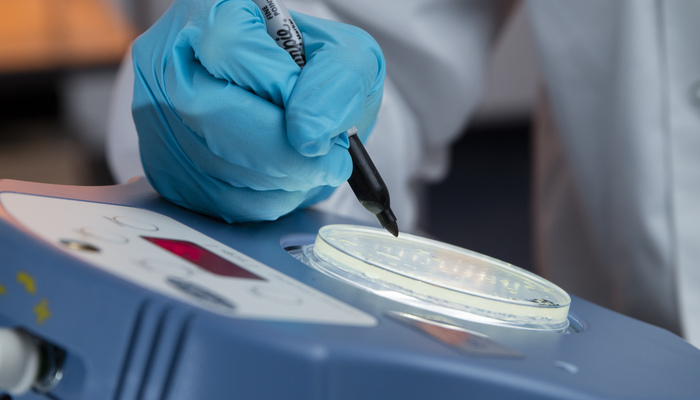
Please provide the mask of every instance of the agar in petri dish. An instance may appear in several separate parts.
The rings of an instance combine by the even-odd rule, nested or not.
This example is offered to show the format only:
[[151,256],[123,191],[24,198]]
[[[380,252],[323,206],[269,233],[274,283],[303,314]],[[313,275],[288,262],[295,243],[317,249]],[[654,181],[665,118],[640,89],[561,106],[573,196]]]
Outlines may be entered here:
[[408,305],[455,318],[494,325],[502,325],[528,329],[561,331],[567,328],[570,297],[565,291],[552,283],[530,272],[512,265],[478,253],[430,239],[403,233],[397,239],[380,229],[351,225],[327,225],[319,230],[314,243],[303,250],[310,265],[318,270],[376,294]]

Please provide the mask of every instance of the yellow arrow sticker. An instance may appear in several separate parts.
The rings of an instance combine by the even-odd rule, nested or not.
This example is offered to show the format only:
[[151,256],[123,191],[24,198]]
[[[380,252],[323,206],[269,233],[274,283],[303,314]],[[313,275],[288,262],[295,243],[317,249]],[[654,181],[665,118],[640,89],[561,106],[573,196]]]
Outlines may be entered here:
[[31,294],[35,294],[36,290],[35,282],[33,278],[28,274],[24,272],[19,272],[17,275],[17,281],[22,284],[27,292]]

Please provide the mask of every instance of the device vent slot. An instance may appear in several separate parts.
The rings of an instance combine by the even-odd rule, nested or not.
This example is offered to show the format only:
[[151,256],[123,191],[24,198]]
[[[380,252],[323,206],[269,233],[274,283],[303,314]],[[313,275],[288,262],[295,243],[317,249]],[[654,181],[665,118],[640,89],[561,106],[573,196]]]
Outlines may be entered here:
[[119,400],[161,399],[166,395],[171,376],[176,366],[178,350],[185,337],[188,321],[193,314],[179,307],[173,307],[168,302],[152,301],[146,301],[142,306],[136,320],[129,347],[128,353],[125,357],[118,390],[114,399]]

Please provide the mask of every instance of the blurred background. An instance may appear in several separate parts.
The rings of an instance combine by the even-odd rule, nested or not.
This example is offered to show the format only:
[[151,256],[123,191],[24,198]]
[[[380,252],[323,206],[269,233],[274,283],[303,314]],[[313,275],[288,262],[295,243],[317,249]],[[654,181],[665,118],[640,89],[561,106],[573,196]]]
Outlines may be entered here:
[[129,44],[136,37],[137,29],[114,3],[102,0],[0,0],[0,177],[51,183],[86,185],[105,184],[110,179],[103,161],[103,137],[106,125],[107,107],[116,69]]
[[[113,183],[104,161],[104,139],[110,95],[118,66],[130,43],[163,8],[163,4],[147,5],[135,0],[0,0],[0,178],[73,185],[107,185]],[[530,113],[536,91],[538,73],[530,29],[523,10],[518,10],[510,21],[493,54],[492,71],[483,105],[474,121],[453,149],[451,172],[445,181],[428,187],[422,229],[440,240],[490,255],[526,268],[531,268],[530,211],[529,184],[530,178]]]

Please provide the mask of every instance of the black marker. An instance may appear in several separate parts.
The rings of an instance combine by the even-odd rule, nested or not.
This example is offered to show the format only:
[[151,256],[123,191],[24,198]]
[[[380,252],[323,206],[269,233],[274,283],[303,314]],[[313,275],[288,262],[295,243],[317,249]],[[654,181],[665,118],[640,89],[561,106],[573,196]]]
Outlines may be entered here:
[[[376,216],[382,227],[396,237],[399,233],[396,217],[390,207],[390,199],[388,190],[357,134],[357,129],[353,127],[347,131],[349,139],[349,150],[353,164],[353,172],[348,181],[355,195],[364,208]],[[261,9],[266,21],[267,32],[276,41],[278,45],[286,50],[300,67],[304,66],[306,62],[302,36],[287,9],[280,0],[252,0]]]

